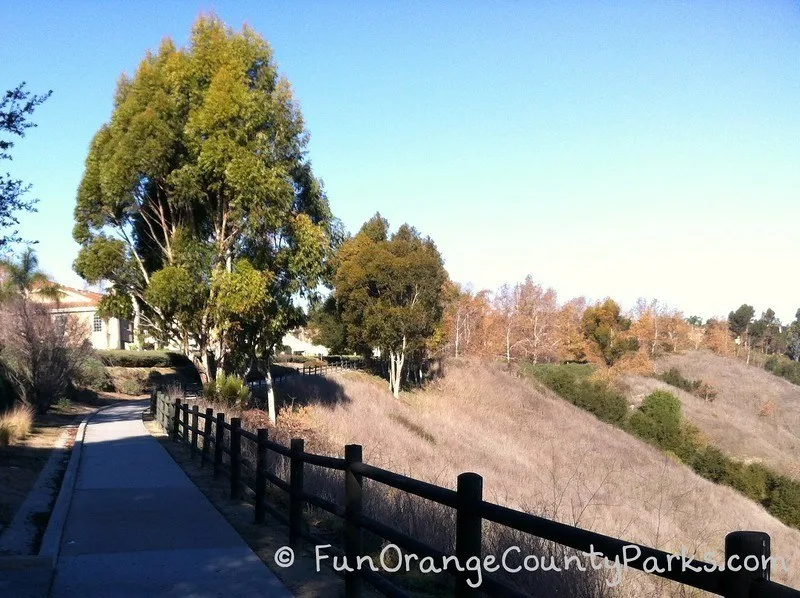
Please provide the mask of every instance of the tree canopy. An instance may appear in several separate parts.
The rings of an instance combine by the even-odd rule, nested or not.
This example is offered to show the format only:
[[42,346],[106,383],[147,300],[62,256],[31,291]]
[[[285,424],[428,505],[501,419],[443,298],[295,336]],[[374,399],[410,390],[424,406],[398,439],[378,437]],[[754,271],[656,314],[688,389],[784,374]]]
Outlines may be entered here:
[[108,313],[120,310],[132,316],[139,342],[146,334],[160,343],[174,343],[198,354],[206,375],[213,377],[217,364],[228,370],[242,368],[248,358],[270,353],[285,331],[304,320],[295,298],[315,296],[317,285],[329,272],[327,261],[340,232],[320,182],[314,175],[306,152],[308,134],[288,81],[278,73],[269,44],[249,27],[235,33],[214,16],[201,16],[194,25],[187,48],[178,48],[167,38],[156,53],[148,53],[133,77],[123,75],[118,83],[111,120],[98,131],[91,144],[77,198],[74,237],[82,246],[74,268],[87,282],[111,281],[114,290],[104,307]]
[[624,353],[636,351],[639,347],[638,338],[622,334],[630,329],[632,323],[631,320],[621,315],[621,310],[619,305],[611,299],[607,299],[603,302],[587,308],[582,319],[582,327],[586,338],[595,343],[606,364],[613,365]]
[[[0,133],[4,138],[0,138],[0,160],[11,160],[10,150],[14,147],[14,142],[7,136],[24,137],[26,129],[37,126],[28,119],[37,107],[51,95],[51,90],[43,95],[36,95],[26,90],[24,81],[14,89],[6,91],[0,100]],[[18,179],[14,179],[10,173],[0,174],[0,251],[4,250],[9,244],[21,241],[16,227],[19,223],[17,213],[21,211],[34,211],[36,200],[23,198],[31,187]]]
[[423,354],[442,317],[442,289],[447,277],[440,254],[433,241],[405,223],[390,237],[388,221],[377,214],[365,223],[359,233],[342,245],[338,258],[339,266],[334,277],[334,300],[342,321],[347,346],[368,355],[377,347],[383,356],[390,359],[390,389],[398,397],[403,368],[407,355]]

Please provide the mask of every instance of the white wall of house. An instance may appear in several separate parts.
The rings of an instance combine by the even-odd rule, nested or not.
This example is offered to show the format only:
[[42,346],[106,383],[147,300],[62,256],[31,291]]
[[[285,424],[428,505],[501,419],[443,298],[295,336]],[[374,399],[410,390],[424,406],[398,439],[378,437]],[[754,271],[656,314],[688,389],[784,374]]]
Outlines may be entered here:
[[130,329],[130,323],[126,320],[111,318],[104,320],[97,315],[95,308],[89,307],[72,308],[66,307],[52,310],[53,314],[67,314],[76,318],[86,326],[92,346],[96,349],[123,349],[132,342],[132,335]]
[[282,340],[282,344],[291,348],[293,353],[300,352],[304,355],[311,356],[327,356],[329,352],[328,348],[323,346],[314,344],[301,333],[291,333],[284,335]]
[[96,349],[124,349],[126,345],[133,342],[131,325],[128,320],[113,318],[105,320],[97,316],[97,306],[102,295],[98,293],[83,291],[66,287],[60,287],[61,295],[58,303],[34,293],[31,298],[47,305],[51,314],[55,316],[60,314],[72,316],[85,325],[92,345]]

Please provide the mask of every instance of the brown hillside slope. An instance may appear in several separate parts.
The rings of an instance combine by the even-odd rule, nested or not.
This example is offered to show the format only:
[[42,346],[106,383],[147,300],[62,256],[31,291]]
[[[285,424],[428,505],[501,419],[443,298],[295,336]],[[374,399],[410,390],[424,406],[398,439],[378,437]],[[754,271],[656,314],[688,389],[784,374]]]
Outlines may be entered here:
[[711,385],[719,393],[714,402],[709,402],[650,378],[630,377],[632,403],[636,402],[657,388],[664,388],[680,397],[687,418],[701,430],[710,443],[715,445],[731,456],[744,461],[758,461],[800,480],[800,387],[755,366],[749,366],[740,360],[716,355],[706,351],[694,351],[683,354],[671,355],[656,362],[657,371],[662,372],[675,366],[685,378],[701,379]]
[[[394,401],[383,383],[365,374],[349,373],[337,377],[346,399],[331,406],[314,405],[311,416],[315,430],[337,448],[347,443],[363,444],[365,461],[453,489],[458,472],[473,471],[483,474],[486,499],[615,536],[677,552],[682,546],[701,555],[707,550],[720,551],[725,533],[739,529],[765,530],[773,537],[773,554],[790,560],[789,572],[774,571],[773,579],[800,586],[800,572],[791,566],[791,561],[800,565],[800,531],[790,529],[769,515],[765,510],[731,489],[705,481],[688,468],[665,457],[663,453],[541,389],[496,368],[476,362],[449,366],[447,376],[422,392],[404,393],[401,401]],[[303,396],[302,380],[298,379],[289,394]]]

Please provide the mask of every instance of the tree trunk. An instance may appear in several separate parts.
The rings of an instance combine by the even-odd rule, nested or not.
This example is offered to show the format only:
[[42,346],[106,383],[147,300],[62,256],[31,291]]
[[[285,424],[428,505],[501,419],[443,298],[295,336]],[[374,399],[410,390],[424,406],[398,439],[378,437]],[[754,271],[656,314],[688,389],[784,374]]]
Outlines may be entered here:
[[266,370],[265,374],[268,411],[269,420],[272,424],[276,424],[276,409],[274,388],[271,374],[272,350],[267,353],[266,360]]
[[398,352],[390,351],[390,389],[394,397],[398,400],[402,378],[402,372],[405,359],[406,341],[405,335],[403,338],[401,350]]
[[134,343],[141,349],[143,349],[144,339],[141,329],[141,307],[138,299],[135,295],[131,294],[131,297],[133,309],[133,329]]
[[200,375],[205,377],[205,383],[208,383],[216,378],[214,354],[206,347],[202,347],[202,360],[204,373],[203,371]]

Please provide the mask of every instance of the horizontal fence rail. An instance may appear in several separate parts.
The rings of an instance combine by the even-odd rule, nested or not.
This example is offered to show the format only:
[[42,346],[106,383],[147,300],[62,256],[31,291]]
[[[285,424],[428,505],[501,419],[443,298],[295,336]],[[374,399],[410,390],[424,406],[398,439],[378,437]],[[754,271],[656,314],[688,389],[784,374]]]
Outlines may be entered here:
[[[455,491],[363,463],[361,445],[346,445],[343,458],[305,452],[303,439],[293,439],[288,447],[269,439],[267,429],[243,430],[241,420],[207,408],[203,411],[187,397],[171,399],[163,390],[154,390],[151,396],[151,408],[154,418],[170,435],[173,441],[188,445],[191,457],[200,456],[201,466],[211,465],[214,477],[225,476],[230,482],[230,497],[235,498],[247,497],[255,503],[255,523],[264,523],[267,512],[288,526],[291,547],[301,549],[303,539],[321,543],[305,530],[304,511],[309,504],[342,520],[344,525],[344,549],[341,553],[351,564],[365,554],[363,532],[368,531],[416,555],[438,559],[455,557],[460,564],[482,556],[482,530],[484,522],[491,522],[589,555],[593,554],[626,563],[629,567],[685,585],[729,598],[800,598],[799,591],[770,580],[770,537],[766,533],[749,531],[731,532],[725,538],[725,563],[757,562],[757,570],[725,568],[695,560],[690,561],[690,567],[680,567],[681,556],[554,521],[483,500],[483,479],[476,473],[461,473]],[[456,511],[455,555],[448,555],[362,513],[364,478],[450,508]],[[304,468],[306,464],[342,473],[346,504],[341,505],[314,494],[304,485]],[[408,596],[406,592],[388,578],[366,568],[344,573],[346,597],[361,597],[364,580],[386,596]],[[522,597],[531,595],[517,589],[492,574],[484,572],[480,594],[503,597]],[[467,574],[454,567],[446,569],[454,578],[454,595],[458,597],[479,595],[467,582]],[[288,496],[288,516],[266,500],[268,487],[276,488]],[[289,479],[285,480],[269,470],[269,462],[275,455],[289,460]],[[242,455],[242,443],[247,443],[256,460],[252,463]]]
[[[309,365],[303,365],[299,368],[286,367],[286,369],[293,371],[283,372],[272,377],[273,383],[278,383],[295,376],[302,375],[324,375],[335,371],[354,370],[359,369],[360,365],[360,361],[352,359],[343,359],[323,364]],[[247,385],[252,389],[258,389],[267,387],[267,381],[265,377],[259,378],[247,381]]]

